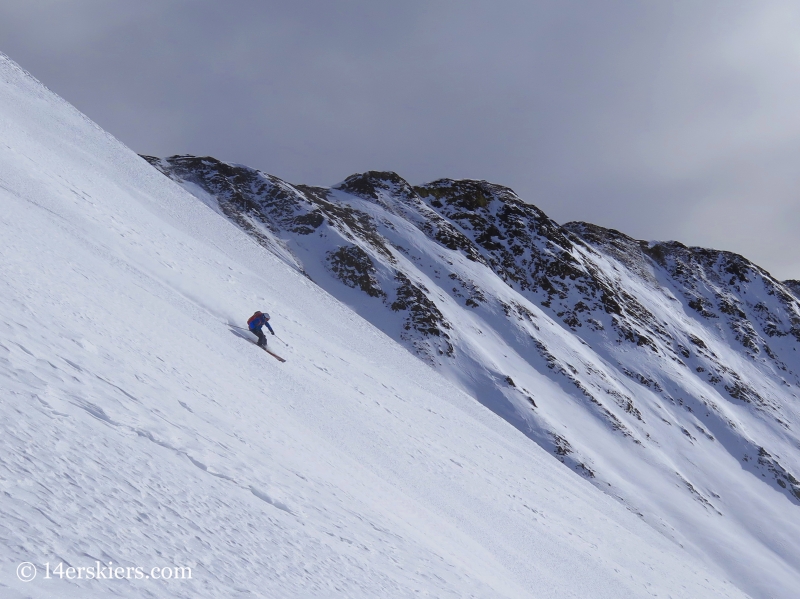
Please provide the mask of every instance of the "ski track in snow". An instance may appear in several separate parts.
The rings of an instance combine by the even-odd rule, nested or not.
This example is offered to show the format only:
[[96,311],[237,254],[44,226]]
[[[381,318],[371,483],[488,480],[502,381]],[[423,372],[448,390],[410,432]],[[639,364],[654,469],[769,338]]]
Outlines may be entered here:
[[[526,597],[745,597],[735,586],[555,460],[528,439],[193,198],[0,55],[0,393],[0,596],[5,597]],[[123,566],[190,566],[192,580],[43,580],[43,563],[89,566],[97,561]],[[231,332],[227,322],[241,322],[257,308],[270,310],[276,331],[289,344],[274,346],[288,361],[282,365]],[[34,562],[41,572],[32,583],[19,582],[14,569],[22,561]]]

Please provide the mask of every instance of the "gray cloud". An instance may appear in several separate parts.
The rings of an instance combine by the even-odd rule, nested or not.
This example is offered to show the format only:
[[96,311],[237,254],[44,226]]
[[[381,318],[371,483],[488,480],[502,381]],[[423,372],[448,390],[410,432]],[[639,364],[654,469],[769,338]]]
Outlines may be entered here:
[[783,278],[800,278],[798,177],[800,69],[800,6],[793,2],[681,1],[643,2],[604,0],[598,2],[429,0],[394,3],[359,0],[232,1],[228,2],[141,0],[134,2],[32,0],[0,6],[0,49],[139,153],[162,155],[181,153],[206,154],[256,167],[291,181],[328,185],[366,169],[393,169],[414,183],[441,177],[484,178],[510,186],[559,221],[586,220],[648,239],[671,239],[740,252]]

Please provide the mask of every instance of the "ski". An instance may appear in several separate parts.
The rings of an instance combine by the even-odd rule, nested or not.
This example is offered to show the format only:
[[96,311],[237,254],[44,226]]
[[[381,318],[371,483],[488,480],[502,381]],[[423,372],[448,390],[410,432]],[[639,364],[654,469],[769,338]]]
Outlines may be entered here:
[[282,357],[276,354],[270,350],[266,348],[261,348],[266,352],[281,362],[286,362],[286,360]]
[[[251,339],[240,335],[243,338],[259,347],[272,356],[281,362],[286,362],[286,359],[273,352],[269,348],[265,347],[258,346],[257,342]],[[244,328],[228,322],[227,325],[232,328],[238,329],[244,331],[249,331],[249,329]]]

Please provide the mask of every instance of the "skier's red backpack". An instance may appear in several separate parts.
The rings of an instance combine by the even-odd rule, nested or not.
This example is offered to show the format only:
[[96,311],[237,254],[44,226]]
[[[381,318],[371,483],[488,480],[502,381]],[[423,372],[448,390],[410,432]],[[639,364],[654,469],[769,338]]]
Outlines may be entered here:
[[263,313],[259,311],[256,311],[253,316],[250,317],[247,322],[248,326],[248,327],[252,328],[252,326],[251,326],[253,322],[259,319],[263,316]]

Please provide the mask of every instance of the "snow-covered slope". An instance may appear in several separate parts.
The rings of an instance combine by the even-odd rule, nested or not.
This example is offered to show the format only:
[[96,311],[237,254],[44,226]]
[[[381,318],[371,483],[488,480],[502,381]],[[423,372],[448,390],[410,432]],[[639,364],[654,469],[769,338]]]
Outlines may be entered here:
[[[195,199],[0,55],[0,457],[0,597],[21,597],[744,597],[722,568],[685,550],[551,457],[539,447],[225,219]],[[289,359],[282,365],[256,348],[234,327],[257,308],[268,309],[283,343],[274,346]],[[191,580],[136,579],[136,569],[191,567]],[[97,562],[114,567],[134,580],[86,579]],[[543,376],[538,401],[560,403],[566,395]],[[21,561],[38,566],[38,578],[26,584],[15,575]],[[46,578],[45,563],[65,573]]]
[[205,157],[177,156],[149,161],[286,263],[321,286],[427,362],[569,467],[706,563],[712,564],[756,597],[794,597],[800,587],[800,453],[800,378],[800,306],[793,281],[780,282],[739,255],[669,243],[642,242],[583,222],[560,226],[507,188],[483,182],[442,180],[415,188],[394,173],[372,172],[354,175],[332,189],[293,185],[255,170]]

